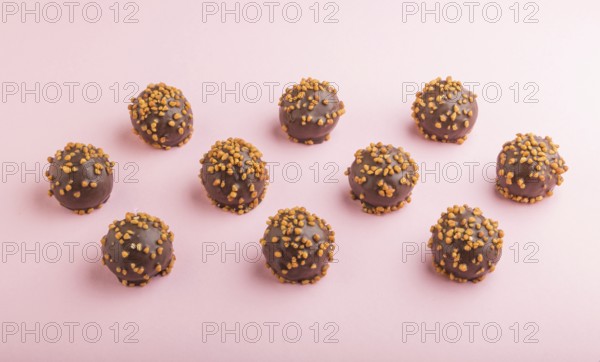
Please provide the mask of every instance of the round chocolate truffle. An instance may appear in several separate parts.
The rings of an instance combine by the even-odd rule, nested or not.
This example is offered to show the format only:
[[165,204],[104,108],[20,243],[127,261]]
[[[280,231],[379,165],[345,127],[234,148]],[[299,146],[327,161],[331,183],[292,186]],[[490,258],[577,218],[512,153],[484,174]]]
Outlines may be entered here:
[[525,203],[534,203],[541,200],[546,196],[552,196],[555,185],[561,185],[563,181],[562,175],[569,169],[558,152],[559,146],[553,143],[550,137],[542,138],[531,133],[526,134],[518,134],[514,140],[505,143],[497,159],[497,179],[496,186],[500,194],[515,201]]
[[410,195],[419,178],[418,167],[408,152],[390,145],[384,145],[380,142],[376,144],[372,143],[366,148],[356,151],[354,163],[345,171],[349,178],[352,198],[360,200],[364,211],[371,214],[379,215],[398,210],[411,201]]
[[239,138],[230,138],[225,141],[217,141],[200,161],[202,165],[200,177],[209,197],[217,207],[239,214],[244,214],[255,208],[264,199],[268,183],[268,174],[265,162],[261,159],[262,153],[251,144]]
[[340,118],[345,112],[344,104],[338,98],[336,88],[326,81],[321,82],[312,78],[302,79],[300,83],[286,89],[285,93],[280,98],[279,103],[280,109],[279,116],[281,127],[293,142],[301,142],[308,145],[317,144],[330,139],[330,133],[336,126]]
[[433,263],[436,271],[455,281],[462,282],[470,281],[475,282],[482,281],[486,274],[493,271],[502,254],[504,232],[498,229],[498,222],[485,218],[479,208],[471,208],[467,205],[461,206],[455,206],[447,208],[447,212],[443,213],[437,223],[430,228],[432,235],[428,243],[433,255]]
[[418,92],[412,107],[412,116],[420,132],[428,139],[445,143],[449,142],[460,144],[464,142],[474,126],[478,115],[477,96],[463,87],[462,83],[458,81],[453,81],[451,77],[447,77],[446,80],[436,79],[428,83],[422,91]]
[[102,149],[80,143],[68,143],[63,150],[56,151],[55,156],[47,158],[50,165],[45,174],[50,183],[49,196],[54,196],[61,205],[81,215],[91,213],[94,209],[98,209],[109,199],[113,186],[113,169],[114,163],[109,160],[109,155],[104,153]]
[[169,227],[160,219],[144,213],[127,213],[125,219],[119,221],[115,220],[109,227],[107,235],[102,238],[101,245],[103,256],[102,263],[108,267],[110,271],[114,273],[122,284],[126,286],[144,286],[154,277],[158,275],[164,276],[170,273],[175,261],[175,257],[173,248],[174,234],[169,231]]
[[181,146],[187,143],[191,138],[193,131],[193,114],[190,104],[179,89],[167,85],[163,83],[151,84],[136,98],[132,98],[132,103],[128,106],[134,133],[138,135],[147,143],[156,148],[161,148],[167,150],[175,146]]
[[316,282],[326,275],[329,264],[333,259],[335,237],[332,228],[325,221],[314,214],[309,213],[303,206],[281,210],[267,221],[268,227],[260,241],[267,268],[282,282],[307,284]]

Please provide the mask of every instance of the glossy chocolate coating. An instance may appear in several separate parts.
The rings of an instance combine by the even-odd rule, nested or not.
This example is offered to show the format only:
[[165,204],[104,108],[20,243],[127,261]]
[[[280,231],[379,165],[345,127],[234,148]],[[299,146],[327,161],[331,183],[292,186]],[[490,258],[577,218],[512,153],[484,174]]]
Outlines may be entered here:
[[268,182],[268,173],[266,169],[266,163],[261,159],[262,153],[251,144],[239,138],[230,138],[225,141],[219,141],[213,145],[210,151],[204,155],[200,162],[202,165],[200,177],[209,197],[215,205],[226,210],[240,214],[248,212],[255,208],[261,202],[265,195]]
[[481,210],[477,208],[471,208],[467,205],[459,206],[455,205],[447,210],[430,230],[432,235],[428,243],[433,255],[433,264],[437,271],[453,280],[460,282],[470,281],[475,282],[481,281],[487,274],[493,271],[502,254],[504,232],[498,229],[498,223],[483,216]]
[[329,264],[333,259],[335,236],[334,232],[326,222],[317,216],[308,212],[305,208],[296,208],[281,210],[274,216],[269,218],[263,239],[260,241],[266,261],[266,265],[281,282],[308,284],[316,282],[326,275]]
[[420,132],[428,139],[436,141],[462,144],[466,140],[468,135],[474,127],[478,114],[477,96],[463,87],[461,82],[454,81],[449,76],[446,80],[436,79],[427,84],[422,91],[417,93],[416,99],[412,107],[412,116],[415,121]]
[[175,146],[182,146],[189,141],[193,132],[193,114],[190,104],[179,89],[167,85],[163,83],[151,84],[136,98],[132,98],[132,104],[129,105],[129,111],[135,134],[139,135],[145,142],[156,148],[166,149],[167,150]]
[[93,146],[79,143],[68,143],[63,150],[58,150],[53,157],[48,158],[50,165],[45,175],[50,182],[49,196],[54,196],[61,205],[80,214],[89,213],[98,208],[109,199],[113,186],[113,164],[109,159],[109,155],[105,154],[102,149],[98,149]]
[[365,212],[373,214],[382,214],[397,210],[401,208],[410,201],[410,195],[419,178],[417,163],[401,148],[397,148],[391,145],[376,144],[372,143],[367,148],[359,150],[355,153],[355,160],[351,166],[346,172],[349,178],[353,198],[361,201]]
[[332,85],[327,82],[320,82],[315,79],[310,78],[304,79],[299,83],[287,89],[285,93],[280,97],[279,106],[280,106],[279,117],[281,126],[284,132],[286,132],[292,141],[307,144],[318,144],[329,139],[329,135],[336,126],[340,118],[345,112],[344,103],[338,100],[337,91]]
[[569,169],[558,152],[559,146],[553,143],[550,137],[543,138],[530,133],[528,134],[518,134],[514,140],[505,143],[497,159],[497,190],[505,197],[521,203],[534,203],[552,195],[555,186],[562,184],[563,180],[562,174]]
[[109,226],[109,232],[101,240],[103,256],[103,264],[107,266],[110,271],[114,273],[122,284],[126,286],[144,286],[154,277],[158,275],[164,276],[170,273],[175,261],[173,246],[174,234],[169,231],[169,227],[160,219],[143,213],[127,213],[125,220],[115,221]]

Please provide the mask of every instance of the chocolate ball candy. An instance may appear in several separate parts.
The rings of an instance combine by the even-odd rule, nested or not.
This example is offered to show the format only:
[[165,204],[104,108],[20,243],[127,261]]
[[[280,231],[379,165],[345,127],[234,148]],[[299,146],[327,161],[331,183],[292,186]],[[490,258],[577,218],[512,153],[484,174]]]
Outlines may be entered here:
[[102,149],[80,143],[68,143],[63,150],[58,150],[53,157],[47,158],[50,165],[45,174],[50,183],[49,195],[54,196],[61,205],[81,215],[91,213],[94,209],[98,209],[109,199],[113,186],[113,169],[114,163],[109,160],[109,155],[104,153]]
[[346,173],[349,177],[352,198],[360,200],[364,212],[379,215],[398,210],[411,201],[410,195],[419,178],[418,167],[408,152],[390,145],[384,145],[380,142],[376,144],[372,143],[366,148],[359,150],[355,153],[355,160]]
[[288,135],[290,139],[295,142],[301,142],[308,145],[317,144],[330,139],[330,133],[336,126],[340,118],[345,112],[344,104],[338,98],[336,89],[329,83],[325,81],[321,82],[312,78],[302,79],[300,83],[286,89],[285,93],[280,98],[279,103],[280,109],[279,116],[281,127]]
[[175,257],[173,248],[174,234],[169,231],[169,227],[160,219],[144,213],[127,213],[125,219],[113,222],[109,227],[107,235],[102,238],[101,245],[103,256],[102,262],[115,274],[120,282],[126,286],[144,286],[154,277],[158,275],[164,276],[170,273],[175,262]]
[[268,227],[260,241],[267,268],[282,282],[307,284],[316,282],[325,276],[330,263],[333,259],[335,235],[330,225],[324,220],[315,215],[310,213],[303,207],[281,210],[267,221]]
[[433,263],[436,271],[455,281],[462,282],[470,281],[475,282],[481,281],[487,274],[493,271],[501,256],[504,232],[498,229],[498,222],[485,218],[479,208],[471,208],[467,205],[461,206],[455,206],[447,208],[447,212],[443,213],[437,223],[430,228],[432,235],[428,243],[433,255]]
[[200,161],[202,165],[200,177],[209,197],[216,206],[235,213],[244,214],[255,208],[264,198],[268,183],[268,174],[265,162],[261,159],[262,153],[251,144],[239,138],[230,138],[225,141],[217,141]]
[[190,140],[193,132],[193,114],[190,104],[179,89],[167,85],[163,83],[151,84],[136,98],[132,98],[132,103],[128,107],[135,134],[139,135],[142,140],[156,148],[159,148],[167,150],[175,146],[182,146]]
[[534,203],[552,195],[554,187],[562,184],[563,180],[562,174],[569,169],[558,152],[559,146],[553,143],[550,137],[542,138],[531,133],[527,134],[518,134],[514,140],[505,143],[497,159],[497,176],[496,189],[505,197],[523,203]]
[[478,115],[478,108],[476,100],[476,95],[464,88],[461,82],[454,81],[449,77],[444,80],[438,78],[428,83],[422,91],[418,92],[412,107],[412,116],[420,132],[428,139],[436,141],[462,144],[474,126]]

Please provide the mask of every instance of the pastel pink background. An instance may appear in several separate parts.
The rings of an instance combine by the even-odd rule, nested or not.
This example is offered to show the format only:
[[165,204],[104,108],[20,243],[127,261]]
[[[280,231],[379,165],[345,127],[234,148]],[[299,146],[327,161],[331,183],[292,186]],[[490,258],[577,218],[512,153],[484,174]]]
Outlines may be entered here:
[[[504,13],[498,24],[487,23],[478,11],[474,22],[436,23],[431,16],[424,25],[415,15],[403,24],[401,1],[339,1],[338,23],[313,23],[310,1],[300,1],[304,13],[299,23],[287,23],[278,15],[274,22],[236,23],[231,16],[224,24],[215,15],[203,24],[201,1],[142,1],[137,24],[114,23],[106,1],[102,20],[94,25],[77,18],[75,23],[20,22],[17,17],[0,24],[0,81],[20,83],[96,82],[102,86],[102,99],[96,103],[85,102],[78,92],[72,104],[64,97],[56,104],[13,96],[1,103],[2,129],[0,160],[32,168],[70,140],[102,146],[121,165],[134,161],[139,167],[134,183],[124,182],[123,168],[109,203],[89,216],[74,216],[46,195],[47,183],[20,171],[0,184],[2,242],[39,248],[49,243],[79,243],[73,262],[68,261],[65,247],[57,264],[7,254],[0,266],[0,321],[20,323],[99,323],[104,335],[99,343],[87,343],[79,334],[71,344],[65,335],[55,344],[12,336],[0,345],[0,361],[149,361],[320,360],[327,361],[396,360],[497,361],[598,361],[600,357],[600,291],[598,279],[598,142],[597,95],[599,54],[595,36],[599,33],[597,1],[539,1],[538,24],[514,23],[508,2],[501,2]],[[302,205],[326,219],[335,228],[339,251],[327,277],[314,286],[280,285],[259,262],[226,256],[206,254],[207,245],[245,248],[252,252],[265,229],[265,220],[280,208]],[[406,148],[420,164],[480,162],[471,183],[464,168],[459,183],[429,176],[415,187],[412,204],[384,218],[364,214],[348,197],[349,188],[343,171],[351,164],[355,150],[379,140]],[[421,246],[429,237],[429,228],[447,206],[458,203],[481,207],[486,216],[498,220],[506,233],[504,255],[495,272],[480,284],[455,284],[435,274],[429,260],[405,253],[407,244]],[[297,81],[305,75],[335,82],[348,109],[328,143],[311,147],[290,143],[277,128],[277,106],[265,93],[257,103],[209,96],[203,101],[202,82],[236,84]],[[172,274],[135,290],[122,287],[106,268],[81,258],[82,246],[99,241],[110,222],[135,209],[162,217],[174,231],[177,262]],[[241,136],[261,149],[267,162],[297,162],[304,172],[299,183],[285,182],[279,166],[263,203],[248,215],[234,216],[211,206],[198,179],[199,159],[217,139]],[[411,95],[402,101],[402,82],[424,82],[446,74],[465,81],[501,84],[503,93],[497,104],[479,98],[480,116],[468,141],[462,147],[425,141],[416,132],[410,116]],[[497,197],[493,185],[482,178],[482,164],[494,162],[502,144],[521,131],[553,136],[570,168],[554,196],[534,206],[519,205]],[[114,101],[111,84],[133,82],[141,86],[161,80],[181,88],[193,106],[196,132],[188,146],[166,152],[153,150],[131,135],[126,103]],[[287,343],[278,328],[272,344],[264,333],[258,344],[211,336],[203,344],[201,327],[206,323],[299,323],[304,334],[298,343]],[[408,321],[434,328],[435,323],[498,323],[503,333],[499,343],[486,342],[479,327],[471,344],[464,333],[458,344],[410,335],[403,344],[402,325]],[[140,327],[133,344],[114,343],[111,324],[133,322]],[[510,86],[534,81],[539,87],[536,104],[515,101]],[[325,170],[316,184],[310,166],[316,162],[338,164],[337,183],[324,183]],[[336,323],[338,343],[322,343],[327,331],[322,330],[317,344],[309,327],[315,323]],[[523,343],[526,322],[538,324],[537,343]],[[538,263],[525,263],[525,243],[536,243]],[[522,326],[518,344],[510,328],[516,321]]]

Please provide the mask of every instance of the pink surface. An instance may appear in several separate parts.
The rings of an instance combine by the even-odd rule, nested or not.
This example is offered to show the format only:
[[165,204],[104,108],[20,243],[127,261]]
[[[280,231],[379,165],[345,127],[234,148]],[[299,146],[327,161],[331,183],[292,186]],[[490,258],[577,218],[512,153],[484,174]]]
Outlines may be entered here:
[[[205,1],[138,1],[137,23],[124,23],[124,17],[136,8],[121,2],[117,24],[109,3],[100,3],[102,18],[95,24],[81,18],[81,2],[71,24],[65,7],[60,22],[49,23],[56,15],[50,7],[37,24],[33,16],[12,15],[14,8],[4,8],[0,24],[3,138],[0,147],[2,173],[0,218],[3,226],[0,271],[1,361],[22,361],[297,360],[350,361],[373,360],[519,361],[600,360],[600,290],[598,281],[597,194],[597,93],[599,56],[592,36],[599,33],[597,2],[537,2],[536,24],[523,21],[535,8],[521,7],[517,23],[510,2],[501,2],[502,18],[494,24],[482,17],[480,3],[470,23],[466,6],[458,23],[448,22],[457,15],[448,7],[438,23],[431,14],[422,22],[413,5],[395,1],[322,3],[316,24],[313,2],[299,2],[303,15],[296,24],[282,17],[280,2],[270,23],[266,6],[257,23],[250,7],[237,24],[233,15],[202,18],[202,10],[215,10]],[[281,208],[302,205],[326,219],[335,228],[339,250],[327,276],[314,286],[280,285],[256,256],[266,219]],[[446,207],[456,203],[482,207],[485,215],[498,220],[506,234],[504,254],[495,272],[480,284],[455,284],[434,273],[424,247],[431,226]],[[126,289],[97,260],[98,245],[110,222],[138,209],[163,218],[175,233],[177,262],[171,275],[153,280],[146,288]],[[264,203],[246,216],[234,216],[211,206],[198,179],[199,159],[217,139],[241,136],[261,149],[267,162],[278,163]],[[490,181],[493,167],[484,178],[484,165],[494,162],[502,144],[521,131],[553,136],[570,169],[554,196],[532,207],[500,199]],[[349,187],[343,173],[357,150],[377,140],[408,149],[424,170],[407,208],[383,217],[368,216],[348,197]],[[88,216],[74,216],[45,194],[48,187],[42,176],[45,159],[70,140],[102,146],[119,165],[119,175],[111,198],[104,208]],[[410,118],[411,86],[448,74],[466,82],[479,82],[479,121],[463,146],[437,144],[420,138]],[[309,147],[290,143],[278,129],[276,100],[269,99],[269,84],[274,83],[275,99],[285,83],[297,81],[305,75],[335,82],[348,110],[327,144]],[[131,134],[126,102],[128,82],[141,87],[160,80],[181,88],[193,106],[197,131],[187,146],[166,152],[152,149]],[[39,102],[23,88],[34,89],[39,82]],[[79,82],[71,101],[67,82]],[[238,82],[240,99],[221,90],[235,88]],[[94,82],[103,92],[98,102],[94,102]],[[57,102],[55,83],[59,84],[63,94]],[[87,101],[80,92],[86,83],[89,92]],[[294,183],[296,167],[303,175]],[[256,83],[263,94],[256,100]],[[314,164],[321,170],[315,181]]]

